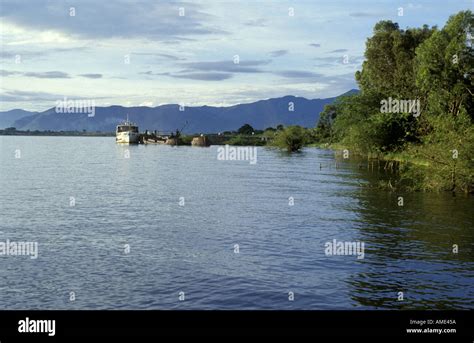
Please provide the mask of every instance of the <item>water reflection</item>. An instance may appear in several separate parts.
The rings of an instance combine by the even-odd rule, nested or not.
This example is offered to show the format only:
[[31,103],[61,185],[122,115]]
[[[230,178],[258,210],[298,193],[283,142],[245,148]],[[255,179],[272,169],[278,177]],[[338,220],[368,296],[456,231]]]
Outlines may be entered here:
[[[474,276],[473,251],[474,241],[473,218],[474,198],[464,195],[458,195],[431,193],[399,193],[383,191],[368,187],[361,187],[352,196],[359,198],[359,206],[353,209],[359,214],[358,224],[360,240],[365,242],[366,254],[357,271],[348,278],[349,293],[354,305],[375,308],[414,309],[448,309],[473,308],[474,286],[471,281]],[[360,161],[344,161],[346,168],[351,168],[361,184],[365,182],[373,186],[384,174],[377,168],[360,168]],[[452,251],[458,246],[458,254]]]

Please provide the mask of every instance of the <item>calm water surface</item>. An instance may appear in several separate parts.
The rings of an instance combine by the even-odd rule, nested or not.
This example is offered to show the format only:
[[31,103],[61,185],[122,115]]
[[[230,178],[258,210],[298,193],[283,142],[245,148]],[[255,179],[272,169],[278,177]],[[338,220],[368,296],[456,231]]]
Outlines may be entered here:
[[[333,151],[313,149],[289,156],[270,149],[258,148],[258,162],[254,166],[244,161],[217,161],[217,147],[203,148],[156,146],[117,146],[113,138],[67,137],[16,137],[0,136],[0,241],[36,241],[39,245],[38,259],[21,256],[0,256],[0,309],[382,309],[393,308],[416,309],[474,309],[474,199],[462,195],[438,194],[398,194],[362,187],[380,176],[359,166],[355,161],[339,161],[336,170]],[[342,241],[361,241],[365,243],[365,256],[326,256],[324,244],[335,239]],[[459,245],[459,254],[452,254],[452,244]],[[404,197],[404,207],[397,206],[399,195]],[[288,292],[295,292],[295,301],[288,301]],[[398,292],[404,292],[404,301],[397,301]],[[75,292],[75,302],[70,301],[70,292]],[[185,300],[179,301],[179,292],[184,292]],[[70,197],[75,197],[75,206],[70,206]],[[289,206],[289,197],[294,197],[294,206]],[[22,158],[14,158],[17,148]],[[233,251],[236,244],[240,246],[238,254]],[[127,148],[131,158],[124,158]],[[180,197],[184,198],[184,206],[180,206]]]

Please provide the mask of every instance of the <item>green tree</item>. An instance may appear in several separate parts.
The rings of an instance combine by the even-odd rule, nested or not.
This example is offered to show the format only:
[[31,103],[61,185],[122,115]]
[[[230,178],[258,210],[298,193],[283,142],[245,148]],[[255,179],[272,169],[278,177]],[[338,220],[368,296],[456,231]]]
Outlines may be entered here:
[[324,110],[320,114],[319,120],[316,126],[316,134],[317,138],[321,141],[330,142],[332,141],[333,131],[333,124],[337,114],[337,104],[328,104],[330,105],[325,105]]
[[435,28],[430,28],[426,25],[419,29],[415,28],[404,30],[399,29],[398,24],[388,21],[381,21],[376,24],[374,28],[374,35],[367,40],[365,55],[366,60],[363,63],[362,71],[356,73],[356,79],[358,82],[361,90],[364,95],[375,95],[382,98],[393,97],[413,97],[416,93],[414,66],[414,61],[416,54],[416,48],[434,32]]
[[254,132],[254,128],[250,125],[248,124],[244,124],[243,126],[238,129],[238,134],[249,135],[250,135]]
[[420,90],[425,104],[424,110],[433,115],[447,115],[456,116],[463,112],[474,118],[473,96],[474,92],[474,52],[470,30],[474,29],[474,17],[472,11],[463,11],[449,18],[448,22],[442,30],[436,31],[433,35],[417,48],[416,69],[416,85]]
[[272,142],[272,145],[288,151],[289,152],[295,152],[301,150],[308,141],[308,138],[306,130],[300,126],[289,126],[279,131]]
[[365,59],[361,71],[356,72],[355,76],[361,90],[359,94],[344,97],[338,103],[324,111],[318,124],[319,132],[324,139],[329,134],[333,140],[340,141],[350,146],[354,150],[364,153],[383,153],[402,149],[405,143],[418,141],[418,120],[406,113],[381,113],[381,101],[390,97],[399,100],[417,100],[419,92],[416,86],[415,67],[416,48],[432,35],[436,30],[425,25],[421,29],[415,28],[400,30],[398,24],[388,21],[381,21],[375,25],[373,36],[368,39],[366,44]]

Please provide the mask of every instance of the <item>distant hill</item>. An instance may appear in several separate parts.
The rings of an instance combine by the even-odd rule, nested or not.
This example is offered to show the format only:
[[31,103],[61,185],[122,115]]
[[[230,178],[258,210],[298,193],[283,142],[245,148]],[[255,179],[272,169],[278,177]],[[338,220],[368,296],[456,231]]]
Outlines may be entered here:
[[[150,130],[169,131],[179,129],[188,121],[185,133],[206,133],[236,130],[245,123],[252,125],[255,129],[263,129],[269,127],[275,127],[280,124],[287,125],[300,125],[306,127],[314,127],[324,106],[333,102],[337,98],[315,99],[310,100],[302,97],[286,96],[285,97],[268,99],[246,104],[242,104],[226,107],[201,106],[197,107],[185,107],[184,111],[179,111],[179,105],[173,104],[154,107],[124,107],[120,106],[96,107],[94,117],[79,113],[71,114],[56,113],[55,107],[40,113],[15,110],[0,113],[0,127],[14,126],[19,130],[40,130],[69,131],[73,130],[102,131],[114,131],[117,124],[128,116],[130,120],[138,124],[141,130]],[[293,103],[293,111],[289,111],[289,103]],[[358,90],[351,90],[343,95],[354,93]]]
[[0,129],[1,129],[13,126],[14,122],[19,119],[36,114],[38,114],[38,112],[31,112],[19,109],[13,109],[13,110],[2,112],[0,112]]

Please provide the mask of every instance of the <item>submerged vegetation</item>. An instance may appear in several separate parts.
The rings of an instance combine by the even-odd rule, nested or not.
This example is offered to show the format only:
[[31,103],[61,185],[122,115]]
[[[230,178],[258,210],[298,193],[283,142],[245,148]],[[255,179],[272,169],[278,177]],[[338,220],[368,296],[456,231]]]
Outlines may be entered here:
[[289,126],[278,132],[275,136],[271,142],[272,145],[280,148],[285,149],[289,152],[295,152],[301,150],[309,140],[309,135],[306,129],[299,126]]
[[311,133],[315,131],[314,130],[295,125],[285,127],[282,125],[278,125],[277,128],[270,127],[263,130],[254,130],[249,124],[245,124],[238,131],[226,132],[216,135],[208,135],[209,138],[212,144],[224,144],[242,146],[247,146],[251,145],[256,146],[268,146],[275,147],[292,152],[296,152],[300,150],[309,143],[314,142],[314,138]]

